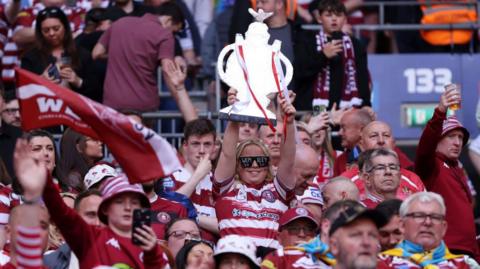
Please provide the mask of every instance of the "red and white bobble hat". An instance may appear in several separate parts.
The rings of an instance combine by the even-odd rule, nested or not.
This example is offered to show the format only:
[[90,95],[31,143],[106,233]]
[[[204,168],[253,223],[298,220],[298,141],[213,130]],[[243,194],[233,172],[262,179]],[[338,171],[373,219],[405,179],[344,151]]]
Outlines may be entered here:
[[150,203],[148,198],[144,192],[142,186],[139,184],[130,184],[125,174],[120,174],[119,176],[107,178],[103,183],[100,188],[101,193],[103,199],[99,206],[98,213],[99,218],[104,224],[108,224],[108,218],[104,212],[106,207],[111,199],[121,194],[127,193],[131,193],[138,194],[141,204],[142,208],[150,208]]
[[242,255],[249,259],[252,263],[258,266],[260,265],[259,260],[256,256],[256,246],[250,241],[244,237],[237,235],[227,235],[219,240],[216,245],[214,253],[214,256],[217,260],[217,264],[219,258],[222,254],[233,253]]
[[460,129],[463,133],[464,134],[463,141],[463,145],[464,147],[467,143],[469,139],[469,134],[468,130],[464,127],[463,126],[456,116],[453,115],[446,118],[443,122],[442,128],[442,132],[441,136],[443,137],[449,132],[456,129]]
[[114,177],[118,175],[118,174],[112,166],[105,164],[98,164],[90,168],[90,169],[87,173],[84,178],[84,183],[87,189],[89,189],[94,185],[98,183],[107,177]]

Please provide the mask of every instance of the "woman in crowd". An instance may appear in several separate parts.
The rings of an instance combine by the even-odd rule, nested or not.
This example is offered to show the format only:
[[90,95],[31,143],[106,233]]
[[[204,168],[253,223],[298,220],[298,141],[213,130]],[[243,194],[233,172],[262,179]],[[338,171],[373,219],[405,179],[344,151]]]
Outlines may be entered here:
[[[295,186],[295,177],[293,171],[293,166],[295,154],[295,139],[294,120],[295,108],[283,98],[280,98],[281,116],[286,118],[285,132],[281,144],[281,157],[276,175],[272,175],[269,163],[269,151],[261,141],[248,139],[237,145],[239,138],[239,123],[229,122],[225,132],[223,146],[214,177],[214,194],[218,197],[216,201],[216,211],[219,224],[220,236],[222,237],[233,234],[244,236],[259,246],[271,248],[281,247],[276,239],[279,226],[278,222],[280,217],[288,208],[289,202],[293,196],[293,190]],[[280,117],[276,119],[282,121]]]
[[81,191],[85,189],[83,185],[83,180],[85,175],[92,166],[97,162],[103,158],[103,143],[81,134],[69,128],[63,134],[60,145],[60,153],[62,158],[60,159],[58,173],[61,181],[70,187],[77,191]]
[[201,240],[188,240],[178,253],[176,257],[176,269],[215,269],[215,262],[213,258],[213,246],[209,243],[205,241]]
[[256,269],[260,268],[259,264],[259,260],[256,256],[256,249],[255,245],[247,240],[243,237],[235,235],[230,235],[220,239],[217,244],[214,255],[217,269],[228,269],[232,268],[241,269]]
[[74,42],[69,22],[65,14],[60,8],[52,7],[48,7],[39,12],[36,19],[35,30],[35,34],[36,44],[34,48],[27,52],[22,59],[21,66],[25,69],[37,74],[41,75],[53,82],[72,89],[77,92],[87,96],[91,96],[92,87],[89,83],[94,82],[91,66],[92,61],[88,52],[81,48],[77,48]]

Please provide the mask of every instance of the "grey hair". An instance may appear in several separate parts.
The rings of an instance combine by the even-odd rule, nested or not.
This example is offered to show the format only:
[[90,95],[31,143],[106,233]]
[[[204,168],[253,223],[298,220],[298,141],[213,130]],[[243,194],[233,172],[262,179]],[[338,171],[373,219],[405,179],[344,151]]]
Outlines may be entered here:
[[437,202],[441,209],[441,214],[445,215],[446,213],[446,207],[444,201],[444,200],[441,195],[438,194],[433,192],[420,192],[413,194],[403,201],[400,207],[399,212],[400,217],[403,218],[409,213],[409,210],[413,202],[418,201],[421,203],[426,203]]
[[379,148],[380,149],[375,149],[370,152],[366,153],[368,154],[364,160],[362,167],[362,172],[370,172],[373,168],[373,164],[372,160],[377,157],[380,156],[390,156],[394,157],[397,161],[398,164],[399,162],[398,154],[394,151],[389,149]]

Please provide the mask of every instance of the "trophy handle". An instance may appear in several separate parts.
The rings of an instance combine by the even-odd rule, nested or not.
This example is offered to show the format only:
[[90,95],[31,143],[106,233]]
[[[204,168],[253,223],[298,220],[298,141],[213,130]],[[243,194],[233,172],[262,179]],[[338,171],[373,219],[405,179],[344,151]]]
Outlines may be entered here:
[[228,79],[226,75],[225,71],[223,67],[224,60],[225,56],[230,50],[234,50],[234,44],[230,44],[222,49],[217,59],[217,69],[220,79],[228,84]]
[[285,57],[283,53],[280,53],[280,61],[284,63],[286,68],[285,80],[286,86],[291,82],[293,75],[293,67],[291,63],[288,58]]

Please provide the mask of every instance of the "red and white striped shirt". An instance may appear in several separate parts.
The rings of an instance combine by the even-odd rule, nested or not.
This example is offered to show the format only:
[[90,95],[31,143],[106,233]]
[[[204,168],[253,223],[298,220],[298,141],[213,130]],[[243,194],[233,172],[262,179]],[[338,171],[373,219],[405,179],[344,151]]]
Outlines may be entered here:
[[20,204],[21,204],[21,197],[13,192],[13,191],[10,187],[6,186],[1,186],[0,189],[0,225],[4,225],[8,224],[10,212],[14,207]]
[[[204,177],[197,185],[194,192],[191,194],[190,199],[194,205],[197,211],[197,214],[210,217],[216,217],[212,191],[213,187],[212,180],[211,181],[212,174],[210,173]],[[173,190],[177,190],[185,184],[190,179],[192,175],[185,167],[171,174],[175,185]]]
[[222,237],[233,234],[244,236],[255,243],[256,246],[260,246],[274,248],[280,248],[281,246],[277,240],[280,216],[288,209],[288,205],[294,196],[294,191],[287,188],[276,178],[271,182],[265,182],[261,185],[253,186],[238,182],[232,178],[221,183],[214,181],[214,194],[217,198],[215,207],[217,216],[219,223],[220,236]]

